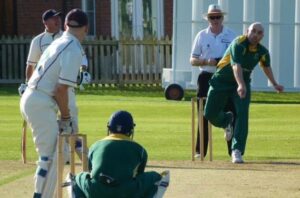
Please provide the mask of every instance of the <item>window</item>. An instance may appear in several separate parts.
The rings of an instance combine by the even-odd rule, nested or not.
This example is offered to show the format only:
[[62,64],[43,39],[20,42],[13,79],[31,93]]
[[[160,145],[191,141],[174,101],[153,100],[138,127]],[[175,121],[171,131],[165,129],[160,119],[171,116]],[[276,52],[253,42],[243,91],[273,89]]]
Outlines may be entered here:
[[152,11],[151,0],[144,0],[143,3],[143,28],[144,36],[155,35],[155,32],[153,32],[153,24],[155,28],[155,20],[152,14]]
[[16,22],[17,24],[16,14],[14,11],[16,8],[16,3],[15,1],[7,0],[1,0],[0,3],[0,11],[1,9],[0,16],[0,35],[13,35],[17,33],[17,29]]
[[111,0],[112,6],[112,36],[118,38],[122,36],[137,38],[141,38],[151,36],[156,36],[159,40],[164,34],[164,30],[163,26],[164,26],[163,4],[163,0]]
[[133,22],[133,0],[119,0],[119,31],[121,36],[132,36]]
[[89,28],[88,35],[90,36],[94,36],[96,35],[96,31],[95,16],[95,0],[82,0],[82,7],[83,11],[85,11],[88,17],[89,23]]

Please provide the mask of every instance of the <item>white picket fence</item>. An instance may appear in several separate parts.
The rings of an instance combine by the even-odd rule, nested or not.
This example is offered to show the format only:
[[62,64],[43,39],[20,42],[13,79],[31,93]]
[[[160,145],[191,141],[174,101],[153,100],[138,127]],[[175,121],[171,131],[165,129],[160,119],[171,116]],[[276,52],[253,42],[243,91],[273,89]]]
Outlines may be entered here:
[[[161,77],[163,68],[170,68],[172,64],[171,62],[172,56],[172,42],[168,37],[163,40],[158,40],[150,38],[142,40],[134,40],[130,38],[123,38],[119,40],[115,40],[110,38],[104,38],[100,36],[98,38],[84,41],[83,46],[87,54],[89,67],[88,70],[91,74],[93,83],[98,84],[148,84],[161,83]],[[29,49],[31,38],[17,37],[2,37],[0,40],[0,83],[5,84],[24,82],[25,78],[26,61]]]

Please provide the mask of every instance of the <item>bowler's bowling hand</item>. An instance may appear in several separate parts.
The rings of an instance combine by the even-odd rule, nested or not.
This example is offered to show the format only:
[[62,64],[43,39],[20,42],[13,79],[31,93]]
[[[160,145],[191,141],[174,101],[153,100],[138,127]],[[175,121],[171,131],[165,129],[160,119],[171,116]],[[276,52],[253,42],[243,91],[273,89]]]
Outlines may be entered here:
[[284,87],[282,85],[276,84],[275,86],[274,84],[274,89],[277,90],[278,93],[280,93],[284,91]]

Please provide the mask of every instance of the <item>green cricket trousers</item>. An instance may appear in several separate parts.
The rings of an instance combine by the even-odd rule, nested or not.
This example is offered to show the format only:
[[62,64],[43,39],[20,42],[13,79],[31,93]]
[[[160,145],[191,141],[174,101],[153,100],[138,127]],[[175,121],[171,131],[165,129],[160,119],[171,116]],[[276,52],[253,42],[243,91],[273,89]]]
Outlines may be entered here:
[[232,150],[238,149],[244,155],[247,138],[248,132],[249,106],[250,104],[251,91],[250,88],[250,83],[246,83],[247,92],[245,98],[241,99],[237,93],[237,85],[228,85],[227,87],[225,83],[214,83],[210,87],[208,93],[207,99],[204,111],[204,115],[206,119],[210,121],[214,126],[222,128],[226,128],[230,122],[232,118],[228,112],[224,112],[224,108],[228,102],[230,98],[233,102],[236,112],[236,121],[233,134],[232,145]]
[[140,198],[152,198],[157,191],[158,187],[155,183],[161,179],[161,175],[153,171],[149,171],[138,175],[135,179],[128,180],[128,182],[116,185],[110,185],[104,184],[98,180],[91,178],[90,174],[86,172],[82,172],[76,176],[76,185],[74,185],[74,190],[76,197],[81,198]]

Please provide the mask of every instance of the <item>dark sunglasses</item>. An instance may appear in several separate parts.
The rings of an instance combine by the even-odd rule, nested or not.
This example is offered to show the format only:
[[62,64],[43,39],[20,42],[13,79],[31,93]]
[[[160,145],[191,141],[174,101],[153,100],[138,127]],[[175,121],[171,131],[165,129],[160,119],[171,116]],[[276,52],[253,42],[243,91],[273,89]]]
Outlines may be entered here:
[[222,16],[209,16],[210,21],[211,20],[213,20],[217,19],[218,20],[222,18]]

